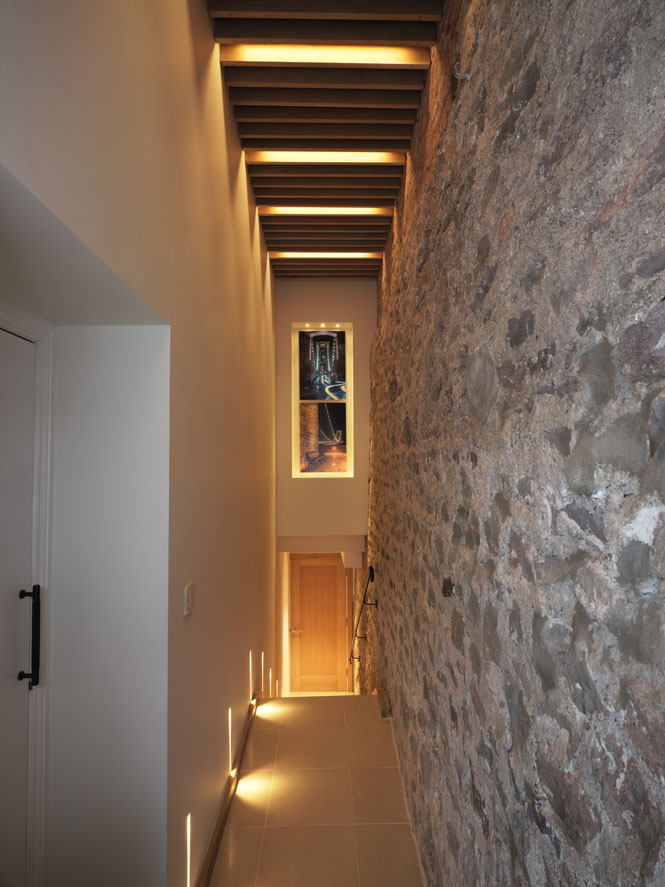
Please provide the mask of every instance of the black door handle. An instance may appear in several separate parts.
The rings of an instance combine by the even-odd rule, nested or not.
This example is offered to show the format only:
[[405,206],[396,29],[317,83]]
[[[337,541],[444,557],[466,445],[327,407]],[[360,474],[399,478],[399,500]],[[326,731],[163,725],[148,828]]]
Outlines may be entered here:
[[27,673],[23,671],[18,672],[18,681],[29,680],[29,690],[39,685],[40,655],[41,616],[40,585],[33,585],[31,593],[24,590],[19,591],[19,599],[29,598],[28,597],[32,598],[31,617],[31,672]]

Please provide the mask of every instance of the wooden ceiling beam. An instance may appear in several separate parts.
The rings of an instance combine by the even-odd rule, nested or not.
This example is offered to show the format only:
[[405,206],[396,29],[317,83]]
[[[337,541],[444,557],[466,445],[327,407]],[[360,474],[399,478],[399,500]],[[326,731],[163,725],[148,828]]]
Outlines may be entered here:
[[403,166],[388,164],[280,164],[275,164],[247,164],[248,172],[252,179],[258,181],[265,178],[281,178],[285,179],[312,178],[322,179],[327,178],[335,179],[340,177],[357,179],[392,178],[401,180],[403,173]]
[[274,176],[270,177],[251,177],[254,188],[305,188],[323,189],[344,187],[345,188],[370,188],[379,189],[383,188],[400,189],[402,177],[375,177],[367,179],[360,177],[349,177],[341,175],[336,177],[303,176],[285,177]]
[[290,108],[351,108],[396,109],[417,111],[421,95],[420,91],[392,90],[309,89],[281,88],[274,87],[261,89],[245,88],[230,88],[230,100],[233,105]]
[[392,124],[324,124],[256,123],[239,123],[237,127],[240,139],[292,139],[321,140],[330,139],[347,141],[349,150],[354,150],[354,140],[382,140],[389,141],[410,139],[412,127],[408,125]]
[[385,239],[390,232],[389,229],[365,229],[348,226],[339,226],[339,229],[309,228],[292,228],[276,229],[263,227],[263,232],[266,237],[283,237],[287,238],[292,237],[318,239],[329,237],[341,237],[345,238],[352,237],[357,237],[363,239]]
[[295,0],[285,3],[280,0],[208,0],[208,14],[213,18],[250,18],[273,19],[287,18],[297,19],[328,20],[425,21],[438,22],[442,13],[442,0],[412,0],[407,5],[401,0],[322,0]]
[[364,139],[351,140],[338,138],[324,139],[315,139],[306,137],[285,139],[269,138],[248,138],[242,138],[242,147],[247,150],[313,151],[407,151],[410,146],[410,140]]
[[234,106],[234,117],[238,123],[292,123],[321,124],[379,124],[383,125],[398,124],[411,126],[415,121],[417,112],[413,109],[370,108],[341,107],[337,108],[324,107],[240,106]]
[[436,24],[428,21],[352,20],[343,20],[236,18],[215,18],[214,23],[214,37],[217,42],[223,44],[318,44],[322,45],[431,47],[436,41]]
[[285,198],[255,197],[256,206],[265,206],[278,205],[287,207],[291,206],[342,207],[350,206],[355,207],[393,207],[395,203],[395,198],[360,198],[356,197],[338,198],[322,197],[318,196],[314,198],[305,197],[295,198]]
[[320,200],[327,201],[332,198],[347,198],[354,201],[358,198],[377,199],[384,199],[395,202],[399,193],[399,189],[367,189],[331,188],[319,191],[312,188],[258,188],[254,187],[254,194],[256,198],[270,198],[273,203],[278,202],[283,198],[304,199],[314,204]]
[[362,68],[284,67],[258,67],[244,66],[234,67],[227,65],[224,69],[226,84],[232,90],[236,88],[277,90],[282,89],[313,91],[340,90],[344,92],[366,91],[413,91],[419,96],[425,82],[426,72],[422,70],[378,68]]
[[318,280],[344,280],[349,279],[353,280],[368,279],[377,279],[381,270],[379,269],[375,272],[349,273],[344,272],[316,273],[304,274],[295,270],[288,272],[277,272],[273,271],[273,275],[276,280],[287,279],[298,279],[315,281]]
[[[280,224],[286,227],[307,225],[311,228],[324,228],[329,225],[342,225],[347,223],[354,227],[374,226],[378,224],[380,217],[372,216],[358,216],[352,215],[340,216],[313,215],[309,216],[295,215],[282,215],[278,216],[260,216],[262,225]],[[392,222],[392,217],[387,217],[386,228],[390,229]]]

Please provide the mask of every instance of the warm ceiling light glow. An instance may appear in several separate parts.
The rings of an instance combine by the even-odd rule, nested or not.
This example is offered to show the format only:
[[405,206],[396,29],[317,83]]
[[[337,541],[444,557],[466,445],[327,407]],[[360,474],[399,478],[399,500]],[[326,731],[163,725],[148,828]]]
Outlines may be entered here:
[[392,207],[328,207],[306,206],[261,206],[259,209],[259,216],[284,215],[330,215],[349,216],[353,215],[362,216],[393,216],[393,211]]
[[[270,252],[270,258],[273,259],[358,259],[364,260],[369,259],[380,259],[384,256],[382,252]],[[322,323],[321,326],[326,326]]]
[[247,164],[273,164],[277,163],[296,164],[321,164],[325,163],[346,164],[380,164],[403,165],[405,161],[405,152],[375,151],[293,151],[271,150],[250,150],[245,150],[245,159]]
[[340,325],[338,322],[336,325],[336,328],[339,328],[340,326]]
[[321,328],[325,328],[325,323],[321,323]]
[[304,325],[308,328],[311,326],[309,325],[311,324],[307,323]]
[[295,66],[302,65],[328,67],[375,67],[428,69],[430,65],[430,49],[423,47],[360,45],[356,46],[342,45],[294,44],[242,44],[220,44],[220,60],[222,64],[237,65],[282,65]]

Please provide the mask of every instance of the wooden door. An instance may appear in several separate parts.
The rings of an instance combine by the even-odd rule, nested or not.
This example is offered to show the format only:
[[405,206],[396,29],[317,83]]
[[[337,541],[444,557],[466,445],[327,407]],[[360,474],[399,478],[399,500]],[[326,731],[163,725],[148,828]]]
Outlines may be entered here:
[[331,692],[347,690],[347,608],[346,573],[339,555],[291,555],[290,625],[291,675],[291,690],[303,692]]

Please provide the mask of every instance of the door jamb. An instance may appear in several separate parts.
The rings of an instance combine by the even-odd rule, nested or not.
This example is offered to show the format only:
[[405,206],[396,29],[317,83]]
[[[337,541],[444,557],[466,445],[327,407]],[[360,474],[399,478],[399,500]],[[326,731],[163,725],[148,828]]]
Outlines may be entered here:
[[52,472],[53,368],[54,325],[6,300],[0,300],[0,327],[35,344],[35,438],[33,470],[31,585],[38,584],[48,592],[42,599],[42,678],[39,685],[30,692],[28,710],[28,803],[26,881],[27,887],[43,887],[45,866],[48,739],[48,701],[50,620],[51,612],[48,589],[50,542],[50,515]]

